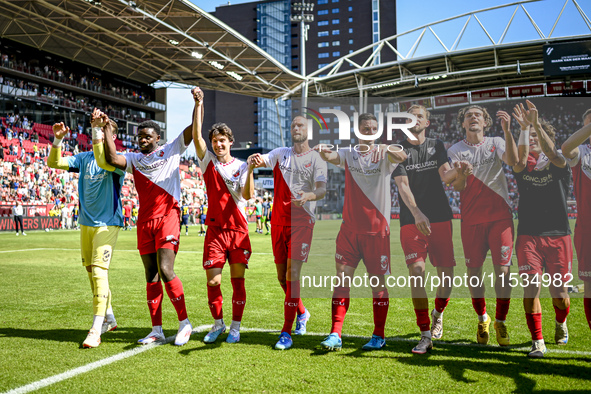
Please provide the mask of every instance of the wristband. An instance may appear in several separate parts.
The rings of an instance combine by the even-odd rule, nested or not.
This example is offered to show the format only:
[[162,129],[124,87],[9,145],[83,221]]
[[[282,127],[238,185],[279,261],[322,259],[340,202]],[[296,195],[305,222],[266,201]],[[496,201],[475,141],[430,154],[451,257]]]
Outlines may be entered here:
[[529,127],[524,130],[523,129],[521,130],[518,142],[518,146],[530,145],[529,144],[529,136],[530,132]]
[[92,139],[95,140],[100,140],[104,139],[104,134],[101,127],[92,127]]
[[60,138],[54,137],[53,143],[51,144],[55,147],[59,147],[60,146],[63,139],[64,138]]

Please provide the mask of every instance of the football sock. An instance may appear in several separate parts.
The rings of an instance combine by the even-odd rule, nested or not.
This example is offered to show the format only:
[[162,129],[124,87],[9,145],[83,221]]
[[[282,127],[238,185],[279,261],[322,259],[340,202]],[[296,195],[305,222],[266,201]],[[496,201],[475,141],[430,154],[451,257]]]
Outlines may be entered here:
[[291,332],[296,315],[297,310],[300,299],[300,280],[296,281],[286,281],[286,291],[284,305],[284,324],[281,332],[285,332],[291,335]]
[[220,285],[215,286],[207,286],[208,302],[212,316],[214,319],[218,320],[223,318],[223,309],[222,311],[223,298]]
[[147,301],[152,323],[152,326],[162,326],[162,312],[161,305],[163,294],[162,284],[159,280],[158,282],[148,282],[146,285]]
[[564,323],[570,311],[570,306],[563,310],[558,308],[557,306],[554,306],[555,311],[556,315],[556,322],[559,323]]
[[231,278],[232,288],[233,286],[232,307],[232,320],[238,322],[242,320],[246,299],[245,282],[245,278]]
[[177,313],[178,319],[180,321],[187,319],[187,314],[185,302],[184,292],[182,283],[178,276],[175,276],[175,278],[165,284],[165,288],[168,295]]
[[527,324],[531,334],[532,340],[543,340],[542,331],[542,313],[526,313],[526,318]]
[[427,309],[415,309],[416,318],[417,324],[420,329],[421,332],[426,331],[430,331],[430,323],[429,310]]
[[240,321],[236,321],[232,320],[230,328],[230,330],[234,330],[239,331],[240,329],[241,323]]
[[[486,303],[485,298],[472,298],[472,304],[474,309],[478,316],[485,316],[486,314]],[[483,321],[487,320],[485,319],[486,320],[481,320]]]
[[[301,315],[305,313],[305,307],[301,298],[300,297],[297,309],[297,315]],[[281,286],[285,294],[287,291],[287,284],[283,284],[282,282]]]
[[104,316],[107,308],[107,302],[109,295],[108,270],[102,267],[96,266],[92,266],[92,277],[94,284],[94,288],[93,311],[95,316]]
[[389,295],[388,290],[383,290],[373,294],[374,331],[373,334],[381,337],[385,339],[385,323],[386,323],[389,305]]
[[332,322],[331,333],[336,333],[341,336],[344,319],[350,304],[350,287],[336,287],[333,293],[332,302]]
[[510,304],[511,299],[505,299],[497,298],[496,301],[496,308],[495,317],[496,321],[505,321],[507,316]]
[[442,313],[443,313],[449,302],[449,298],[442,298],[436,297],[435,300],[435,307],[436,317],[440,317]]
[[590,330],[591,328],[591,298],[584,298],[584,306],[585,314]]

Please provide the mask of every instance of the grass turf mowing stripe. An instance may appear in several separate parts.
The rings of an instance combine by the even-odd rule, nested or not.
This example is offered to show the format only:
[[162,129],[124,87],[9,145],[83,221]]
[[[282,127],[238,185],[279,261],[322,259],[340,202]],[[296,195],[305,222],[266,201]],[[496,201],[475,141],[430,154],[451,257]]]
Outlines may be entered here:
[[[22,394],[37,390],[76,376],[127,358],[137,355],[161,345],[168,344],[174,340],[176,336],[170,336],[161,342],[157,342],[143,346],[139,346],[133,349],[65,372],[60,374],[49,377],[6,392],[3,394]],[[527,347],[517,347],[511,346],[505,347],[501,347],[494,345],[483,345],[471,343],[453,342],[443,342],[435,341],[434,345],[471,347],[480,348],[489,348],[492,350],[499,350],[521,352],[531,350]],[[591,356],[591,352],[556,349],[548,349],[548,355],[552,353]],[[250,332],[279,333],[280,330],[273,329],[251,328],[242,328],[240,332]],[[416,342],[415,339],[392,337],[387,337],[386,342]],[[204,332],[209,330],[212,325],[201,325],[192,330],[193,334]],[[370,337],[364,336],[343,334],[342,337],[351,338],[367,339]],[[322,337],[328,335],[325,333],[309,332],[305,335]]]

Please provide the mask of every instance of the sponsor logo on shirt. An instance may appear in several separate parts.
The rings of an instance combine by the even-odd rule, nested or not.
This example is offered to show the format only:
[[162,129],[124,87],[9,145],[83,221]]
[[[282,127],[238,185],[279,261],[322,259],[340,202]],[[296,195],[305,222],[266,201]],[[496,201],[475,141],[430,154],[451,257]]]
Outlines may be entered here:
[[407,171],[416,170],[423,170],[431,168],[437,167],[437,162],[433,160],[434,161],[428,161],[423,163],[411,164],[410,164],[404,167]]
[[367,169],[365,170],[360,168],[354,167],[350,165],[351,166],[348,166],[349,171],[358,173],[364,175],[370,175],[377,174],[381,174],[381,168],[379,167],[372,169]]
[[107,172],[103,172],[95,175],[87,174],[84,177],[85,180],[99,181],[100,180],[107,178],[108,174]]
[[161,167],[167,163],[168,159],[165,159],[149,165],[144,165],[137,163],[139,164],[135,167],[139,170],[143,171],[152,170]]
[[552,182],[553,178],[552,174],[547,174],[549,175],[542,177],[534,176],[527,174],[525,174],[521,176],[523,180],[534,184],[534,186],[544,186]]

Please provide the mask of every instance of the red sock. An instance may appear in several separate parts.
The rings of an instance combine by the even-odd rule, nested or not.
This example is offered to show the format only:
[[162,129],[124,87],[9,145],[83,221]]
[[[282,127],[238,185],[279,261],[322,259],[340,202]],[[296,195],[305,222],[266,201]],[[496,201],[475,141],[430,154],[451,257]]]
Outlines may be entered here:
[[388,290],[383,290],[374,294],[373,301],[374,325],[374,330],[373,335],[376,335],[385,338],[385,323],[386,323],[389,305],[389,295]]
[[245,282],[245,278],[231,278],[232,288],[233,286],[232,307],[232,320],[234,321],[241,322],[245,306],[246,299]]
[[526,313],[526,321],[532,337],[532,340],[539,340],[543,339],[542,332],[542,313]]
[[[301,298],[300,297],[299,302],[297,308],[297,315],[301,315],[305,313],[305,307]],[[285,284],[281,284],[281,286],[285,294],[287,291],[287,285]]]
[[341,336],[344,319],[350,304],[350,288],[346,287],[336,287],[333,293],[332,302],[332,322],[331,333],[336,332]]
[[222,303],[223,305],[223,298],[220,285],[215,286],[211,286],[207,285],[208,298],[208,302],[212,316],[216,320],[223,318]]
[[570,311],[570,306],[563,310],[560,309],[556,306],[554,306],[555,311],[556,315],[556,321],[559,323],[564,323]]
[[441,313],[444,311],[448,304],[449,300],[449,298],[444,299],[442,298],[436,297],[435,300],[435,308],[437,312]]
[[300,280],[296,281],[287,281],[286,292],[284,304],[284,325],[281,332],[285,332],[291,335],[294,320],[295,320],[299,302],[300,302]]
[[587,321],[590,329],[591,329],[591,298],[584,298],[584,308]]
[[484,315],[486,312],[486,303],[485,298],[472,298],[472,301],[473,307],[477,314],[480,316]]
[[160,281],[156,282],[150,282],[146,283],[147,302],[152,322],[152,326],[162,326],[162,311],[161,304],[163,295],[163,291],[162,286]]
[[427,309],[415,309],[416,318],[418,327],[420,328],[420,331],[430,331],[430,321],[429,310]]
[[187,313],[185,303],[184,292],[182,283],[178,276],[175,276],[175,278],[169,282],[165,283],[165,288],[168,295],[177,313],[178,319],[180,321],[187,319]]
[[510,304],[510,299],[503,299],[497,298],[496,301],[496,312],[495,316],[496,320],[505,321],[507,316]]

